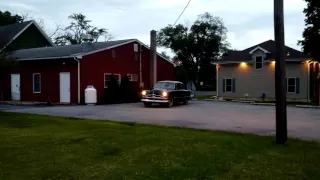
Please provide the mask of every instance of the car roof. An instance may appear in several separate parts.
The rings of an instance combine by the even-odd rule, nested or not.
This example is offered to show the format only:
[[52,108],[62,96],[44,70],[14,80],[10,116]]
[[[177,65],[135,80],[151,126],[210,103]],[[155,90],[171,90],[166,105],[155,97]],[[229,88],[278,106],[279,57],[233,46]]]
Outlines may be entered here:
[[158,82],[163,82],[174,83],[178,83],[182,84],[182,82],[176,81],[164,80],[166,81],[160,81]]

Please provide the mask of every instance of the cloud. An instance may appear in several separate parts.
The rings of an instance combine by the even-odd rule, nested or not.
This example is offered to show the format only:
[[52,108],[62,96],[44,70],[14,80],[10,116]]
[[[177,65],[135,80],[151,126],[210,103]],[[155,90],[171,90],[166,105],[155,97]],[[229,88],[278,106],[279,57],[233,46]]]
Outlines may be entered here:
[[9,3],[0,2],[0,5],[9,9],[17,9],[26,11],[37,12],[39,11],[39,9],[33,6],[20,2],[7,2]]
[[[169,24],[173,24],[189,0],[115,0],[99,1],[77,0],[15,0],[10,2],[0,2],[1,7],[0,10],[8,10],[18,13],[23,13],[27,12],[32,16],[36,18],[42,18],[45,22],[46,28],[49,31],[55,29],[55,24],[64,25],[69,24],[68,16],[73,13],[83,13],[91,20],[93,25],[109,29],[116,39],[120,39],[129,37],[139,39],[146,44],[149,44],[149,34],[152,29],[159,30]],[[178,22],[184,24],[187,20],[191,25],[198,15],[207,11],[222,18],[229,32],[228,39],[234,49],[243,49],[261,42],[274,38],[273,21],[273,0],[265,0],[261,1],[253,0],[192,0],[188,8]],[[297,41],[301,39],[304,26],[304,15],[302,11],[306,6],[305,0],[284,0],[286,33],[286,43],[294,48],[301,49],[297,45]]]

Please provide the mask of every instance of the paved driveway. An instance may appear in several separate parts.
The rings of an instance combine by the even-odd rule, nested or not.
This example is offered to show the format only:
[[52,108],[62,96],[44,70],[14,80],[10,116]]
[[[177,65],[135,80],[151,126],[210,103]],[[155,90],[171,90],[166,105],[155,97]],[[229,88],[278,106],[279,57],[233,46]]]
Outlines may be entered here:
[[[15,109],[8,111],[15,112],[20,112],[60,116],[65,116],[83,118],[87,118],[103,120],[107,119],[119,121],[129,121],[153,124],[159,124],[208,129],[233,131],[263,135],[270,135],[275,133],[275,107],[271,106],[259,106],[246,104],[226,102],[216,102],[194,101],[186,106],[179,106],[172,108],[145,108],[141,103],[97,106],[64,106]],[[288,124],[289,136],[320,140],[320,109],[307,109],[288,107]]]

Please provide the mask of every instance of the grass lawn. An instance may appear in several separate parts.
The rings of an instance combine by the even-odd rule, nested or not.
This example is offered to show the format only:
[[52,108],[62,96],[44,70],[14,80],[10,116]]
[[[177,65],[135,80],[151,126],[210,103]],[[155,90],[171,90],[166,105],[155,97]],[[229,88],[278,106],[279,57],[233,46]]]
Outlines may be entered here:
[[0,180],[43,179],[95,179],[139,179],[143,180],[148,179],[247,179],[283,180],[288,179],[320,179],[320,144],[316,142],[311,142],[291,139],[288,145],[283,146],[274,144],[272,137],[267,137],[215,131],[196,130],[181,128],[172,128],[160,126],[143,125],[131,123],[119,123],[104,121],[83,120],[55,117],[8,113],[0,112]]

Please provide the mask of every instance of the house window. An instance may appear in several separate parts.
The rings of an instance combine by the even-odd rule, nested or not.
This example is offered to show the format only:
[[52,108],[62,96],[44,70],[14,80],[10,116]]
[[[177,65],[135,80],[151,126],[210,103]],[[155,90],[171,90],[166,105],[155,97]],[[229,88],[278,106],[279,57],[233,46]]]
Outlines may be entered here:
[[255,59],[255,68],[258,69],[262,69],[263,67],[263,57],[261,56],[257,56]]
[[232,92],[232,79],[226,79],[225,82],[225,88],[226,92]]
[[104,76],[104,87],[107,88],[108,86],[108,82],[111,81],[112,76],[114,76],[114,77],[119,84],[120,84],[121,79],[121,75],[119,74],[115,74],[105,73]]
[[229,79],[223,79],[223,87],[222,85],[223,89],[223,92],[236,92],[236,79],[231,79],[227,78]]
[[34,73],[33,76],[33,93],[41,93],[41,74],[39,73]]
[[138,75],[136,74],[129,74],[127,75],[130,81],[138,81]]
[[296,93],[296,88],[297,86],[296,81],[297,83],[296,78],[287,78],[287,92],[290,93]]

